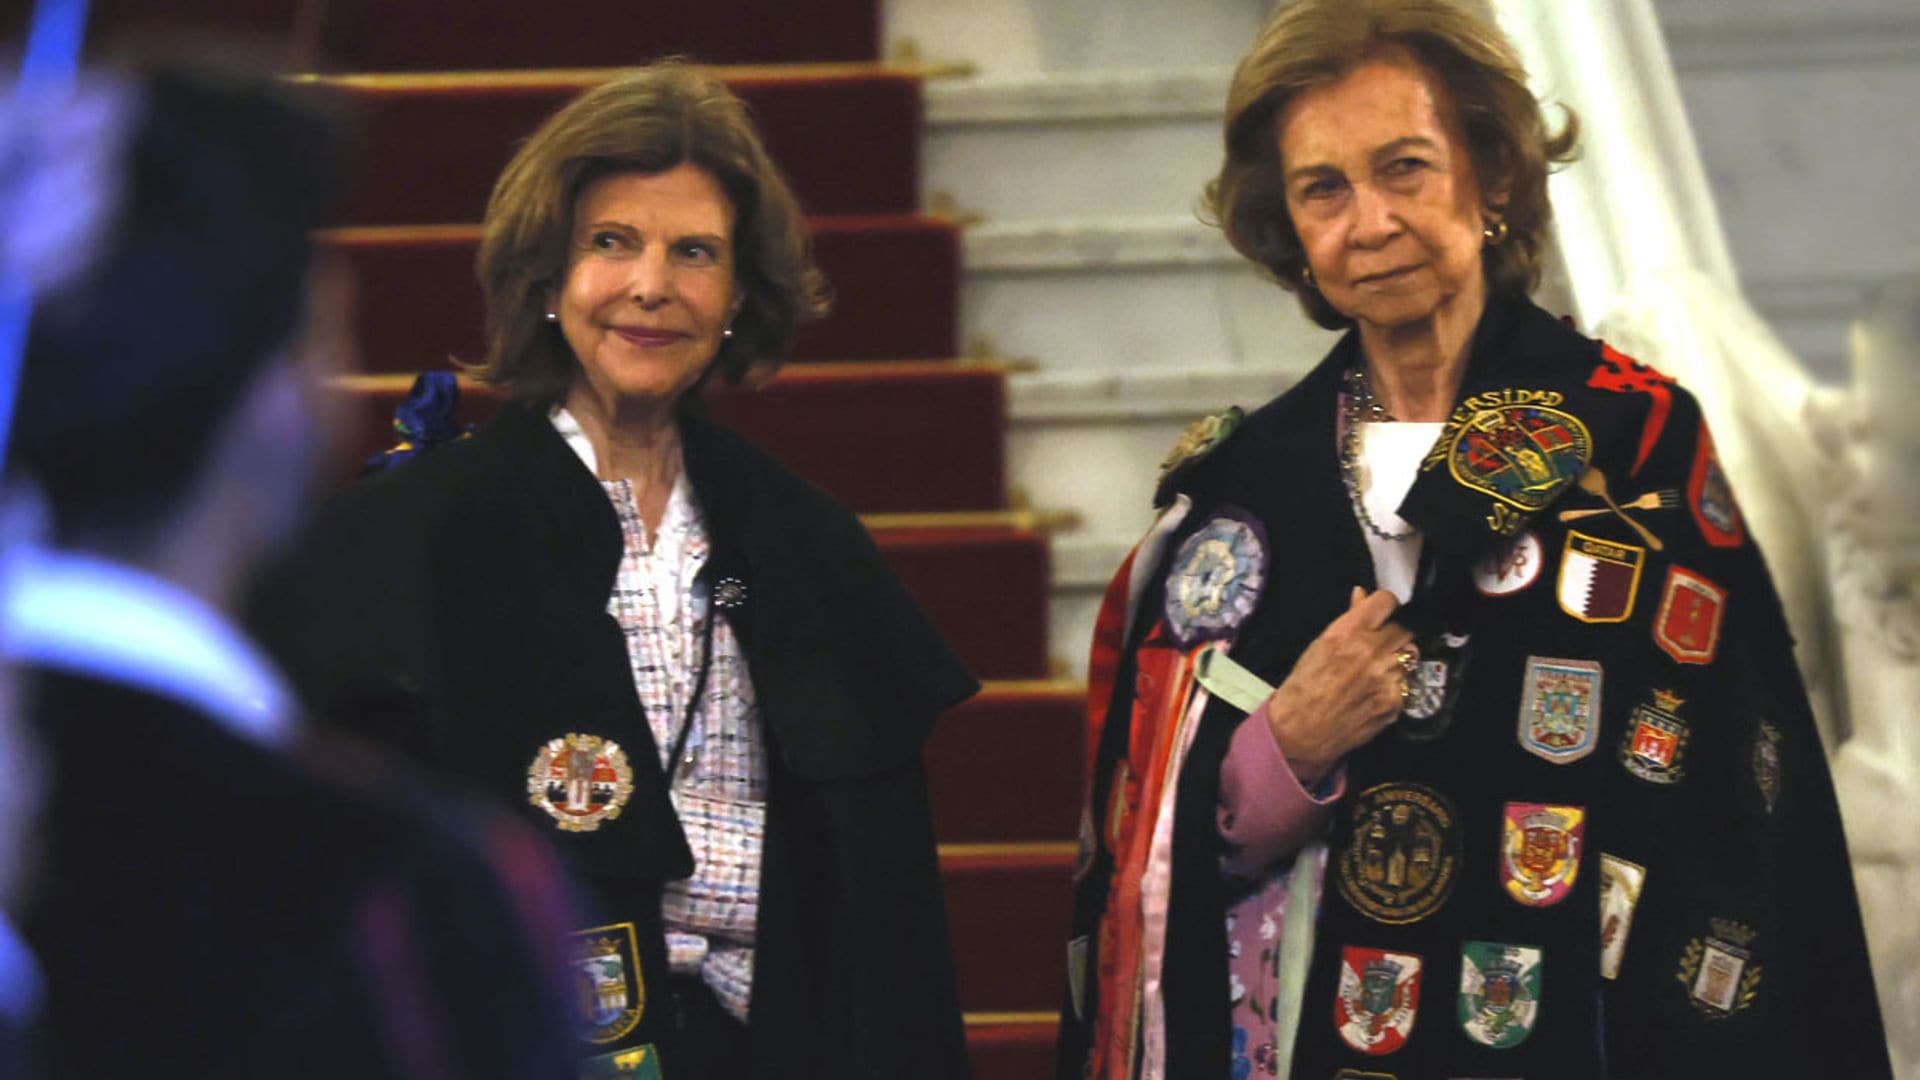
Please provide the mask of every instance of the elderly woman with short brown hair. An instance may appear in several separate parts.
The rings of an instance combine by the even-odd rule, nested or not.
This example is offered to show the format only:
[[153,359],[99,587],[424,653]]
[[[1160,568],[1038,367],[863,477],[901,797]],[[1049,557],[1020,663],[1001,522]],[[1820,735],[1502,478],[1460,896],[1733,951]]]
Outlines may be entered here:
[[1207,201],[1230,240],[1342,339],[1295,387],[1254,413],[1209,418],[1170,459],[1156,495],[1159,519],[1117,574],[1096,630],[1091,669],[1094,742],[1060,1063],[1061,1078],[1315,1077],[1889,1075],[1837,808],[1780,607],[1692,397],[1662,374],[1580,334],[1531,303],[1548,226],[1547,169],[1572,153],[1576,123],[1547,124],[1513,49],[1491,24],[1449,0],[1299,0],[1277,10],[1236,72],[1225,117],[1226,157]]
[[671,62],[626,75],[584,94],[536,130],[505,170],[489,204],[478,266],[488,303],[488,355],[474,373],[508,399],[487,427],[345,491],[287,563],[267,603],[281,654],[323,716],[412,753],[436,773],[518,808],[541,827],[593,893],[603,917],[575,937],[584,1040],[606,1069],[661,1068],[666,1076],[964,1076],[966,1067],[920,749],[935,716],[976,688],[896,580],[854,516],[704,414],[700,387],[777,367],[799,322],[822,314],[827,299],[801,212],[737,98],[709,73]]

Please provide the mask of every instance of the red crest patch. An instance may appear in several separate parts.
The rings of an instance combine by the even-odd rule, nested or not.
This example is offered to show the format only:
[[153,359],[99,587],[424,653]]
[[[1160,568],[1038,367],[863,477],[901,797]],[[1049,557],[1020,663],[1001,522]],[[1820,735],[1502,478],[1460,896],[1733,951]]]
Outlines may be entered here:
[[1704,665],[1712,663],[1716,655],[1726,598],[1726,591],[1705,577],[1675,564],[1669,570],[1652,631],[1657,645],[1678,663]]
[[1738,547],[1745,541],[1744,524],[1731,488],[1718,461],[1711,436],[1703,420],[1700,428],[1688,486],[1688,505],[1704,537],[1711,545],[1721,547]]
[[1338,991],[1334,1003],[1334,1020],[1343,1040],[1353,1049],[1371,1055],[1385,1055],[1401,1048],[1411,1035],[1417,1012],[1422,962],[1420,956],[1345,945],[1343,949]]

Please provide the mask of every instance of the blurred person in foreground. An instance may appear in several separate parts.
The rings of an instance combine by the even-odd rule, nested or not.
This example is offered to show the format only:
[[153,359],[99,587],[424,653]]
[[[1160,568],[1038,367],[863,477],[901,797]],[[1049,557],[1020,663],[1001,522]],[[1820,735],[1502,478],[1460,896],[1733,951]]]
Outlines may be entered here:
[[1631,1077],[1888,1075],[1889,1067],[1838,810],[1782,612],[1693,398],[1666,377],[1571,329],[1530,302],[1547,234],[1547,168],[1572,156],[1575,123],[1550,131],[1510,43],[1465,5],[1439,0],[1303,0],[1277,9],[1235,74],[1225,117],[1226,158],[1207,200],[1231,242],[1343,339],[1299,384],[1252,415],[1215,418],[1173,456],[1155,499],[1162,515],[1115,579],[1093,643],[1091,716],[1097,725],[1060,1069],[1061,1077]]
[[700,387],[777,367],[797,325],[826,307],[803,216],[738,99],[712,75],[672,62],[622,76],[574,100],[527,139],[494,188],[477,265],[488,303],[489,354],[477,374],[509,399],[485,428],[345,490],[265,591],[264,622],[288,664],[327,712],[518,811],[541,827],[598,897],[605,922],[578,935],[587,1042],[599,1052],[652,1045],[666,1077],[951,1077],[967,1072],[921,750],[935,717],[976,689],[849,512],[705,415]]
[[334,142],[326,120],[264,79],[160,66],[87,76],[73,103],[15,100],[7,111],[10,162],[31,173],[36,144],[93,134],[102,141],[90,169],[45,170],[60,198],[35,209],[19,171],[9,177],[8,256],[53,216],[93,199],[92,242],[49,245],[77,265],[35,304],[8,461],[8,539],[1,641],[32,747],[27,771],[45,790],[27,825],[22,872],[9,901],[41,976],[29,1042],[46,1076],[565,1078],[573,1074],[563,948],[571,910],[537,837],[500,815],[452,805],[358,752],[304,734],[290,688],[230,617],[254,559],[292,528],[322,435],[315,380],[341,360],[346,284],[337,267],[316,260],[307,238],[331,200]]

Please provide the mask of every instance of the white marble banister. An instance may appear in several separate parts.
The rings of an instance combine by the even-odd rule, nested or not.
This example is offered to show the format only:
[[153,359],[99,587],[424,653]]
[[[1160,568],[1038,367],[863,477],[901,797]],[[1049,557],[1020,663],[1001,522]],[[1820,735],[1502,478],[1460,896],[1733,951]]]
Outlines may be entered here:
[[1742,294],[1650,0],[1494,0],[1489,6],[1521,51],[1540,95],[1576,109],[1583,124],[1583,159],[1552,178],[1559,278],[1582,325],[1684,382],[1700,397],[1753,533],[1765,549],[1794,627],[1839,790],[1897,1076],[1920,1077],[1920,929],[1906,905],[1920,887],[1920,827],[1908,809],[1920,803],[1920,744],[1915,702],[1920,700],[1920,499],[1920,439],[1910,413],[1920,382],[1920,282],[1887,294],[1855,332],[1853,384],[1847,391],[1823,389],[1755,312]]

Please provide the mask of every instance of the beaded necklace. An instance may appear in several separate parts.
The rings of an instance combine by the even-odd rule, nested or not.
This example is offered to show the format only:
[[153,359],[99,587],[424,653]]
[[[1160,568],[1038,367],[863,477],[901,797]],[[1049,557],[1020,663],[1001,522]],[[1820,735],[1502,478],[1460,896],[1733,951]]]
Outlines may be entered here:
[[1400,532],[1388,532],[1379,527],[1366,509],[1361,491],[1359,450],[1360,426],[1361,422],[1391,422],[1395,419],[1379,402],[1372,390],[1363,361],[1344,373],[1344,429],[1339,450],[1339,463],[1342,479],[1357,517],[1365,529],[1377,538],[1391,542],[1404,541],[1413,537],[1418,531],[1412,527]]

